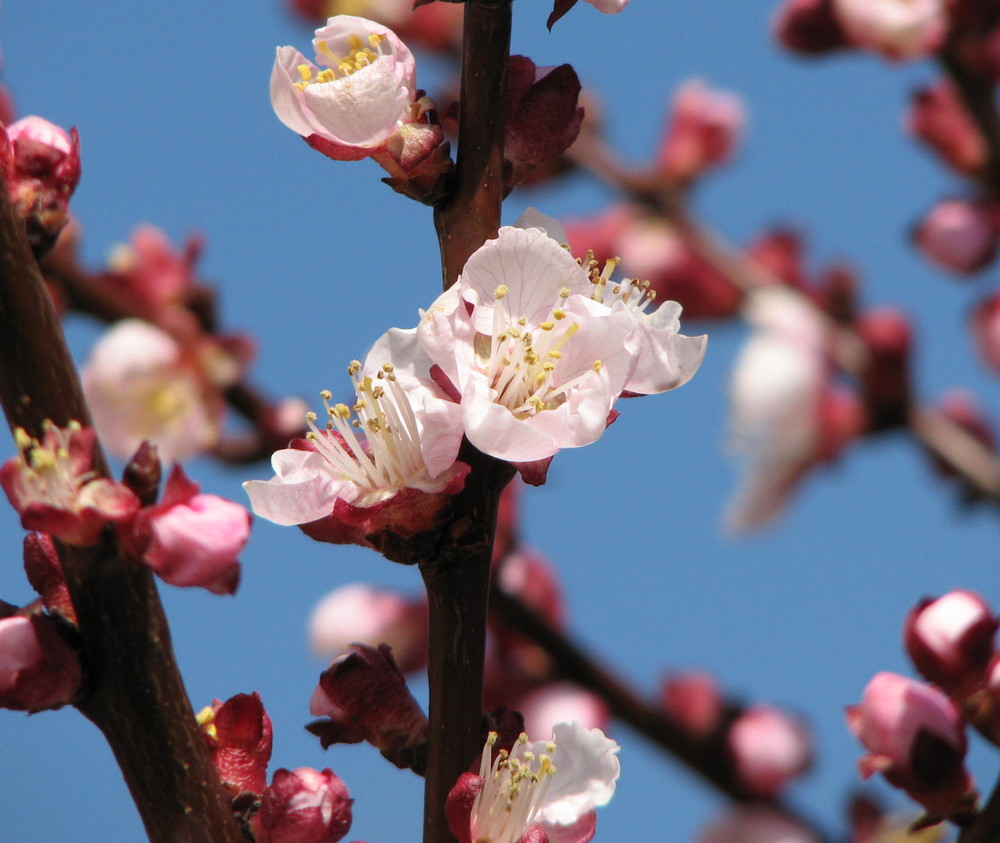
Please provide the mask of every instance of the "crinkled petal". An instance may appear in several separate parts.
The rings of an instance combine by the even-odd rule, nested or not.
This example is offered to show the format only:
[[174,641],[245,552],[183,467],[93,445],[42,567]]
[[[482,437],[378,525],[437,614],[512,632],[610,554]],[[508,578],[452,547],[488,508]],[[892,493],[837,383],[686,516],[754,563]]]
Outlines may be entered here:
[[301,79],[296,68],[302,64],[314,70],[316,65],[306,59],[302,53],[290,46],[277,47],[275,61],[272,71],[269,88],[272,106],[276,115],[283,124],[301,136],[306,136],[316,133],[326,134],[321,127],[310,121],[308,113],[303,110],[300,93],[293,84]]
[[338,496],[349,494],[354,487],[350,483],[336,480],[325,467],[325,461],[319,453],[294,449],[284,449],[276,452],[272,457],[272,465],[277,475],[269,481],[251,480],[242,484],[250,499],[254,513],[275,523],[286,526],[311,522],[329,515]]
[[682,308],[676,301],[665,301],[650,315],[640,315],[635,331],[629,341],[636,360],[636,366],[625,387],[629,391],[642,394],[655,394],[673,389],[684,384],[695,374],[703,360],[707,344],[707,336],[688,337],[679,333],[679,318]]
[[[552,758],[559,771],[554,776],[543,805],[536,816],[537,822],[566,826],[573,825],[585,814],[607,803],[612,797],[620,771],[620,764],[616,754],[620,746],[598,729],[588,729],[578,722],[557,724],[553,730],[553,739],[557,748]],[[545,742],[539,742],[534,748],[536,752],[545,752]]]

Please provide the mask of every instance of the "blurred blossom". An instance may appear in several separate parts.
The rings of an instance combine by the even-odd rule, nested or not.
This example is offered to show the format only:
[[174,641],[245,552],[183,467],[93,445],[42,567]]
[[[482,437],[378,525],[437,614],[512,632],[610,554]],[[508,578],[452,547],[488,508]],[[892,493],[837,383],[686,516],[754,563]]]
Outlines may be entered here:
[[197,714],[197,721],[221,780],[233,796],[245,791],[261,795],[266,785],[266,769],[272,753],[272,723],[262,704],[259,693],[239,694],[224,702],[216,700]]
[[291,46],[279,47],[270,82],[271,101],[276,115],[288,127],[305,138],[315,136],[323,142],[321,152],[340,160],[355,160],[365,157],[384,144],[406,118],[411,104],[416,99],[415,60],[406,45],[387,27],[361,17],[339,15],[330,18],[324,26],[316,30],[313,46],[316,52],[316,65]]
[[1000,292],[996,292],[979,301],[973,308],[970,317],[970,323],[974,345],[981,363],[995,374],[1000,374]]
[[390,645],[395,660],[403,673],[411,673],[426,666],[427,642],[427,600],[421,596],[409,599],[393,591],[378,589],[363,583],[353,583],[341,587],[331,592],[316,605],[309,619],[309,639],[314,653],[330,657],[346,652],[355,641],[374,647],[382,643]]
[[27,116],[0,129],[0,163],[16,216],[24,222],[29,242],[38,258],[51,250],[60,231],[69,219],[69,201],[78,183],[81,173],[79,139],[75,128],[69,132],[39,116]]
[[157,445],[163,462],[197,456],[217,443],[225,410],[222,390],[239,379],[240,365],[225,350],[208,338],[190,345],[182,345],[160,328],[138,319],[125,319],[112,326],[94,346],[82,373],[83,387],[99,433],[111,451],[119,456],[130,457],[145,439]]
[[774,809],[760,805],[732,807],[725,815],[713,821],[701,831],[694,843],[819,843],[818,839],[807,829]]
[[0,708],[33,712],[45,709],[56,709],[72,702],[81,688],[82,672],[78,654],[68,645],[59,632],[52,618],[29,610],[20,613],[0,600]]
[[621,12],[628,4],[631,0],[586,0],[592,5],[600,11],[609,14],[615,14]]
[[714,677],[707,673],[699,671],[690,671],[669,676],[664,679],[661,686],[661,699],[666,714],[692,736],[700,737],[711,733],[718,725],[724,710],[724,702],[721,695],[718,683]]
[[765,706],[757,706],[744,711],[731,725],[727,737],[729,750],[741,781],[747,789],[759,796],[770,798],[777,797],[790,782],[805,773],[812,764],[812,749],[810,732],[804,724],[781,710]]
[[978,272],[987,267],[995,258],[1000,240],[1000,231],[997,226],[998,220],[998,208],[984,203],[953,199],[938,202],[916,227],[913,235],[915,243],[925,257],[940,267],[955,273],[966,275]]
[[658,164],[663,176],[682,183],[697,179],[709,169],[727,161],[732,157],[739,142],[746,121],[744,104],[737,95],[708,87],[702,80],[694,79],[683,83],[676,92],[672,106],[666,133],[660,144]]
[[911,402],[911,376],[910,372],[913,342],[911,321],[905,314],[893,308],[883,307],[862,312],[855,320],[854,328],[866,351],[865,365],[860,375],[860,390],[866,413],[867,429],[872,433],[906,426],[909,415]]
[[936,819],[966,817],[975,806],[976,796],[972,780],[964,766],[967,744],[962,719],[952,703],[940,690],[893,673],[883,672],[874,676],[866,688],[860,704],[847,709],[848,726],[868,751],[858,764],[864,778],[880,771],[889,783],[904,790]]
[[259,810],[254,816],[252,822],[255,838],[258,843],[336,843],[346,835],[352,822],[352,800],[344,783],[329,768],[319,772],[311,768],[299,768],[293,771],[281,768],[275,772],[270,786],[264,791]]
[[249,539],[251,516],[243,506],[214,495],[200,493],[199,486],[188,479],[180,465],[175,466],[165,486],[160,504],[142,509],[123,537],[123,544],[168,583],[182,587],[202,587],[216,594],[234,594],[240,577],[240,565],[237,557]]
[[832,8],[848,39],[854,46],[872,51],[892,60],[907,60],[931,55],[941,46],[947,32],[948,22],[945,0],[832,0]]
[[985,140],[961,100],[954,85],[950,81],[944,80],[917,90],[905,121],[906,129],[915,137],[929,146],[939,154],[946,164],[962,174],[972,174],[985,165],[989,154]]
[[787,49],[807,55],[817,55],[848,46],[847,38],[840,23],[833,10],[831,0],[785,0],[784,4],[778,8],[772,21],[772,27],[776,40]]
[[925,599],[910,612],[905,623],[904,640],[907,651],[917,669],[924,678],[938,685],[959,704],[974,692],[985,686],[987,669],[994,651],[994,638],[1000,622],[984,599],[971,591],[956,590],[936,599]]
[[73,545],[95,545],[107,524],[127,521],[139,508],[139,501],[131,491],[122,484],[97,476],[93,469],[96,440],[95,431],[72,421],[67,428],[59,428],[48,421],[42,441],[31,438],[22,428],[15,428],[14,437],[19,453],[0,467],[0,483],[12,506],[19,513],[23,528],[48,533],[63,542]]
[[[996,452],[996,436],[992,422],[973,393],[963,389],[953,389],[944,394],[937,403],[937,410],[946,418],[991,452]],[[955,479],[961,486],[963,499],[972,502],[982,499],[983,493],[979,488],[968,482],[964,475],[943,458],[928,450],[928,455],[935,471],[942,477]]]
[[762,527],[779,517],[801,482],[813,468],[836,457],[848,441],[857,435],[861,426],[860,410],[853,396],[835,389],[829,382],[829,366],[826,356],[826,328],[818,312],[803,298],[781,287],[754,290],[745,316],[754,331],[736,361],[730,382],[731,424],[734,450],[746,459],[745,477],[725,519],[732,530],[744,531]]
[[[396,561],[417,561],[421,550],[413,536],[424,534],[431,541],[449,506],[449,497],[462,489],[469,466],[456,460],[462,437],[460,410],[429,377],[430,364],[417,347],[414,332],[392,329],[376,342],[363,365],[354,360],[348,368],[355,394],[350,405],[332,402],[332,393],[322,392],[326,416],[321,429],[313,412],[306,416],[311,433],[274,454],[271,461],[276,474],[270,481],[251,480],[243,483],[255,513],[280,525],[298,525],[312,538],[337,544],[352,543],[374,548]],[[398,369],[389,360],[404,361]],[[355,431],[366,434],[360,440]]]
[[587,729],[579,723],[560,723],[553,728],[551,740],[530,742],[525,733],[519,737],[512,748],[494,751],[498,735],[492,731],[483,751],[479,774],[463,773],[449,795],[447,808],[449,827],[460,843],[515,843],[537,826],[551,839],[566,843],[584,843],[592,838],[594,830],[594,809],[610,802],[619,774],[618,745],[597,729]]
[[586,728],[606,729],[610,720],[610,713],[602,698],[570,682],[549,682],[541,685],[513,702],[515,708],[521,713],[524,723],[524,732],[532,734],[542,734],[551,733],[556,724],[578,721]]

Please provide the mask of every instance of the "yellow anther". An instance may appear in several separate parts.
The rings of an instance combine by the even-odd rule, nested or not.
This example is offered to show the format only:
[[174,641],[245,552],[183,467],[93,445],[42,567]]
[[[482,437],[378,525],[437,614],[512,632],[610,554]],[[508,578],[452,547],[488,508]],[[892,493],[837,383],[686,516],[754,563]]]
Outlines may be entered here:
[[550,361],[545,362],[542,367],[544,372],[550,372],[554,370],[555,366],[554,362]]
[[215,712],[211,706],[205,706],[196,716],[196,721],[205,733],[214,738],[217,737],[218,732],[215,723]]
[[335,415],[342,419],[348,419],[350,416],[350,409],[344,404],[340,403],[331,408],[331,415]]
[[303,92],[309,84],[305,82],[296,82],[292,86]]
[[567,313],[559,307],[553,311],[553,315],[556,320],[561,320],[567,317]]
[[344,61],[338,65],[338,69],[344,76],[350,75],[357,68],[348,61]]
[[305,414],[305,418],[307,422],[315,422],[317,419],[317,415],[314,411],[310,411]]
[[326,41],[319,41],[316,45],[317,52],[321,54],[333,64],[340,64],[341,59],[334,54]]
[[488,735],[486,743],[491,747],[497,743],[498,737],[498,733],[495,731],[490,731]]
[[332,396],[332,392],[329,390],[323,390],[319,393],[322,400],[327,401],[331,400]]
[[347,371],[348,375],[352,377],[360,372],[361,368],[361,363],[357,360],[353,360],[348,363]]
[[554,359],[560,359],[562,356],[562,352],[558,350],[554,349],[547,352],[547,356]]
[[564,299],[569,297],[571,294],[571,290],[567,287],[562,287],[559,292],[559,297]]
[[377,400],[381,399],[384,395],[384,388],[380,386],[376,386],[372,391],[373,399]]
[[527,324],[527,320],[526,317],[521,316],[523,317],[519,317],[517,321],[518,325],[523,327]]
[[348,36],[348,42],[350,47],[352,51],[361,51],[364,47],[363,43],[359,37],[353,33]]
[[549,331],[553,330],[554,326],[554,322],[547,321],[539,324],[539,328],[545,331]]
[[595,372],[600,372],[603,367],[603,363],[599,360],[595,360],[593,366]]
[[302,81],[303,82],[307,82],[312,79],[312,70],[308,64],[301,64],[296,67]]
[[394,372],[394,368],[393,364],[389,363],[384,363],[381,367],[382,371],[388,374]]
[[504,284],[496,286],[494,293],[494,297],[498,300],[504,298],[508,294],[509,290],[508,286]]
[[33,440],[22,427],[17,427],[14,432],[14,436],[16,445],[19,450],[25,450],[33,444]]
[[370,34],[368,39],[371,47],[377,49],[381,42],[385,40],[386,36],[379,34],[374,33]]

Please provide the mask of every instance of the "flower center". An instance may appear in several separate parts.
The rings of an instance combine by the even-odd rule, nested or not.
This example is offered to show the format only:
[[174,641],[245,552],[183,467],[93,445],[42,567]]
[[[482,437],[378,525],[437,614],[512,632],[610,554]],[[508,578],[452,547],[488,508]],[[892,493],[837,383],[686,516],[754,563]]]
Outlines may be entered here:
[[328,83],[348,76],[372,64],[384,55],[381,48],[381,43],[386,40],[386,36],[372,33],[368,37],[370,47],[366,47],[360,38],[353,34],[348,37],[350,52],[343,58],[336,55],[325,41],[318,42],[317,49],[329,66],[319,71],[314,75],[314,70],[309,64],[301,64],[296,67],[302,80],[292,84],[302,92],[310,85]]
[[[330,464],[338,476],[366,489],[396,490],[405,486],[419,473],[426,470],[420,446],[419,426],[408,398],[398,382],[392,363],[383,364],[374,378],[360,376],[361,363],[353,360],[347,368],[356,392],[356,401],[351,408],[342,403],[331,404],[332,394],[326,390],[321,393],[327,417],[325,432],[316,427],[317,414],[308,412],[306,419],[311,430],[307,437]],[[365,435],[363,442],[357,436],[355,430],[363,430]]]
[[32,499],[62,509],[75,510],[80,488],[97,476],[93,471],[79,473],[70,452],[70,438],[82,429],[78,422],[72,420],[65,429],[58,428],[49,420],[42,424],[46,432],[44,444],[29,436],[23,428],[17,428],[14,433],[16,445],[21,452],[18,459],[22,469],[20,476]]
[[[577,322],[564,322],[568,315],[563,305],[572,292],[566,286],[560,290],[548,318],[529,329],[526,317],[514,317],[505,303],[509,288],[501,283],[494,291],[493,329],[488,348],[484,335],[476,335],[476,352],[491,386],[497,393],[497,401],[505,406],[520,420],[544,410],[554,409],[564,403],[569,390],[579,382],[586,373],[565,381],[556,381],[556,370],[563,357],[563,347],[581,327]],[[594,369],[599,371],[602,365],[600,360],[594,360]]]
[[471,818],[473,843],[515,843],[532,823],[541,806],[557,768],[552,762],[550,755],[557,748],[554,742],[546,746],[547,753],[537,755],[523,748],[528,742],[527,734],[521,734],[511,753],[501,749],[491,766],[492,750],[499,735],[491,731],[484,747],[480,771],[484,784],[474,800]]
[[611,277],[620,262],[620,258],[610,258],[601,268],[592,250],[588,250],[585,258],[577,258],[578,263],[587,271],[589,279],[593,287],[590,299],[609,306],[613,305],[616,300],[622,302],[630,309],[637,313],[645,313],[656,298],[656,291],[651,289],[649,281],[639,281],[635,279],[626,279],[620,283],[611,283]]

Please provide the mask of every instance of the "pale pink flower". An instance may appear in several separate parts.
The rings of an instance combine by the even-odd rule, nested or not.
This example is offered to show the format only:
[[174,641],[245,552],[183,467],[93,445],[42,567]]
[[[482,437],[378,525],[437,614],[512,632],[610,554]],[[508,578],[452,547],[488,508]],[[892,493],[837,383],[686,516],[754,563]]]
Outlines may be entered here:
[[602,730],[607,727],[610,717],[607,706],[599,696],[570,682],[549,682],[518,698],[513,707],[523,715],[525,733],[538,734],[551,733],[557,723],[578,722],[588,729],[597,728]]
[[945,0],[832,0],[834,12],[849,41],[855,46],[873,51],[893,60],[906,60],[930,55],[940,47],[947,32],[948,22]]
[[54,709],[70,703],[81,689],[82,673],[79,656],[60,635],[52,618],[41,614],[14,614],[4,617],[5,608],[14,609],[0,601],[0,708],[33,712],[45,709]]
[[683,384],[700,365],[705,338],[687,338],[677,333],[679,306],[671,302],[649,315],[646,287],[636,282],[610,283],[612,264],[599,271],[589,264],[584,267],[542,229],[504,228],[470,257],[457,284],[440,297],[423,316],[417,334],[423,348],[459,394],[465,435],[482,452],[514,462],[530,462],[552,457],[560,448],[587,445],[601,436],[616,398],[625,390],[637,393],[659,392]]
[[71,422],[66,429],[47,423],[42,441],[32,439],[21,427],[13,431],[19,454],[0,467],[0,483],[11,504],[19,514],[23,528],[48,533],[68,544],[77,545],[95,544],[108,524],[123,522],[131,518],[141,505],[136,497],[125,485],[98,476],[93,469],[96,435],[93,428],[83,428],[76,422]]
[[730,382],[731,424],[734,451],[746,460],[744,479],[726,515],[727,526],[737,532],[760,528],[775,520],[784,510],[794,491],[812,468],[835,457],[846,442],[858,432],[860,411],[853,396],[833,390],[829,383],[824,326],[818,312],[801,297],[785,288],[769,287],[753,291],[746,318],[755,329],[736,361]]
[[350,405],[332,402],[332,393],[322,393],[327,416],[322,430],[314,413],[306,415],[311,432],[306,440],[294,440],[292,448],[277,451],[271,459],[276,476],[269,481],[252,480],[244,483],[255,513],[280,525],[299,525],[313,538],[334,543],[355,543],[372,548],[373,537],[385,529],[401,536],[432,529],[447,503],[446,497],[461,490],[469,467],[456,460],[462,437],[460,411],[432,381],[420,378],[401,368],[397,370],[389,360],[404,360],[416,371],[428,372],[430,365],[416,346],[415,333],[392,329],[375,344],[364,365],[354,360],[348,369],[356,393]]
[[270,82],[271,103],[277,116],[286,126],[306,138],[315,135],[327,143],[321,151],[346,160],[364,157],[384,144],[406,117],[416,95],[415,61],[409,50],[389,28],[366,19],[345,14],[329,18],[325,27],[317,28],[313,44],[316,54],[315,64],[291,46],[279,47]]
[[129,457],[145,439],[157,445],[161,459],[168,461],[196,456],[216,444],[225,408],[220,390],[238,377],[239,367],[223,350],[210,343],[185,348],[164,331],[144,321],[128,318],[114,325],[95,345],[82,374],[83,386],[99,434],[116,456]]
[[805,725],[779,709],[766,706],[757,706],[742,713],[732,724],[727,737],[729,749],[741,780],[750,791],[762,797],[770,798],[778,796],[787,784],[807,771],[812,761],[811,736]]
[[559,723],[553,728],[551,740],[531,742],[523,733],[510,751],[501,750],[493,757],[498,733],[492,732],[483,751],[479,775],[464,774],[449,796],[449,827],[461,843],[515,843],[535,825],[540,826],[552,843],[580,843],[593,837],[594,809],[607,804],[614,792],[620,769],[617,757],[618,745],[598,729],[586,729],[581,723]]
[[165,486],[161,503],[141,511],[124,542],[166,582],[183,587],[201,586],[216,594],[233,594],[238,584],[240,569],[237,557],[249,538],[251,516],[243,506],[214,495],[200,494],[198,485],[188,479],[179,465],[175,466]]

